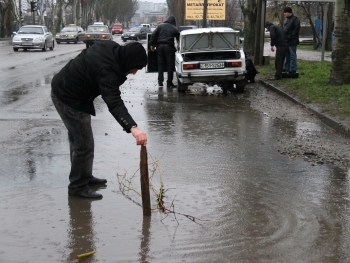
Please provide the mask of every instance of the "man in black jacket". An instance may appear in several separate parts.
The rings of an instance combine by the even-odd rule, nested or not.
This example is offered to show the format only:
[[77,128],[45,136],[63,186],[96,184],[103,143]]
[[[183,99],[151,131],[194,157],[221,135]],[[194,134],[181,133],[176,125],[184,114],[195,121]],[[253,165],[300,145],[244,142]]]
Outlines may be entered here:
[[285,56],[288,49],[288,48],[287,40],[283,32],[281,27],[277,26],[272,23],[266,20],[265,27],[269,32],[270,30],[270,37],[271,41],[270,45],[271,47],[271,51],[274,52],[276,46],[275,65],[275,70],[276,70],[274,78],[270,79],[271,80],[279,80],[282,78],[282,74]]
[[163,87],[165,66],[167,69],[167,88],[174,88],[177,86],[173,84],[173,74],[175,66],[175,55],[176,49],[174,43],[174,37],[179,42],[179,32],[176,26],[176,21],[175,16],[171,15],[153,31],[150,41],[150,47],[151,51],[157,50],[158,72],[158,83],[159,87]]
[[293,15],[292,8],[288,7],[287,6],[284,10],[284,14],[285,18],[283,25],[283,31],[287,38],[289,47],[287,51],[285,60],[284,71],[291,73],[296,73],[297,69],[297,45],[299,44],[299,40],[300,22],[299,18]]
[[97,193],[89,188],[88,185],[106,184],[107,180],[97,178],[92,175],[93,160],[94,154],[94,140],[91,125],[91,115],[95,116],[95,110],[93,102],[96,97],[100,95],[107,105],[110,112],[127,133],[131,133],[136,139],[137,145],[146,145],[147,141],[147,137],[145,133],[137,127],[136,123],[128,112],[121,97],[119,86],[124,83],[128,74],[133,74],[147,65],[147,58],[146,51],[140,43],[135,42],[122,46],[112,41],[100,41],[88,49],[84,49],[79,55],[67,63],[53,78],[51,84],[52,88],[51,97],[56,109],[68,130],[68,136],[70,148],[70,152],[71,168],[69,177],[70,183],[68,187],[68,194],[72,196],[77,196],[87,198],[102,198],[102,195]]

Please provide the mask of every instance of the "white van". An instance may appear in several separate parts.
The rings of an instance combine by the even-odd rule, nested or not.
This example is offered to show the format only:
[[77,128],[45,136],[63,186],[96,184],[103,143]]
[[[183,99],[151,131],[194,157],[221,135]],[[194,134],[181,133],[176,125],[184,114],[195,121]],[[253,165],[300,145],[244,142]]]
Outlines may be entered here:
[[141,24],[141,27],[146,27],[151,28],[150,24]]

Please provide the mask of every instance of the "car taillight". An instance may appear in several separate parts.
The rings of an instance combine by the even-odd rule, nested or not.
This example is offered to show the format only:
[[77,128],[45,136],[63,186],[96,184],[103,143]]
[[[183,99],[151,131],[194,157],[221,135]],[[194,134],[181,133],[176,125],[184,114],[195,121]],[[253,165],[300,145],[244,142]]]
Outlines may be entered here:
[[188,70],[197,69],[199,68],[199,64],[197,63],[191,63],[187,64],[183,64],[183,70]]
[[232,62],[226,62],[226,67],[242,67],[242,62],[240,61],[236,61]]

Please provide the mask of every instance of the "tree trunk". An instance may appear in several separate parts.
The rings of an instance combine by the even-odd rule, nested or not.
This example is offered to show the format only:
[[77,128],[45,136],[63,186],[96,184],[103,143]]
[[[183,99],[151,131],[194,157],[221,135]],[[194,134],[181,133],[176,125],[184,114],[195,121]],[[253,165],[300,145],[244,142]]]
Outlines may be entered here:
[[251,55],[254,54],[256,24],[257,10],[257,0],[247,0],[244,2],[244,6],[241,6],[242,11],[244,16],[244,51]]
[[349,37],[350,33],[350,5],[349,1],[340,0],[336,0],[335,4],[334,27],[334,42],[332,56],[332,65],[330,75],[330,84],[337,85],[346,84],[350,84],[350,70],[349,72],[350,64],[350,51],[349,53],[350,39]]
[[327,23],[327,36],[325,46],[325,50],[328,51],[332,51],[332,44],[333,26],[334,28],[333,21],[333,16],[334,4],[332,3],[328,3]]

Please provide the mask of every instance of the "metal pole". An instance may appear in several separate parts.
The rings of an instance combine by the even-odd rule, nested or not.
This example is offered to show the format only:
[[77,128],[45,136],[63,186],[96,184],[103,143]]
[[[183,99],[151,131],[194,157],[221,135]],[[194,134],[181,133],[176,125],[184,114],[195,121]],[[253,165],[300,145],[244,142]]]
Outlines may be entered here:
[[207,12],[208,4],[208,0],[204,0],[203,13],[203,28],[206,28],[207,26]]
[[327,33],[327,19],[328,7],[328,3],[326,3],[323,5],[324,7],[323,13],[324,12],[323,18],[322,35],[322,50],[321,61],[323,64],[324,60],[325,52],[325,48]]

